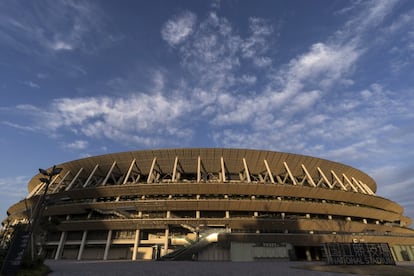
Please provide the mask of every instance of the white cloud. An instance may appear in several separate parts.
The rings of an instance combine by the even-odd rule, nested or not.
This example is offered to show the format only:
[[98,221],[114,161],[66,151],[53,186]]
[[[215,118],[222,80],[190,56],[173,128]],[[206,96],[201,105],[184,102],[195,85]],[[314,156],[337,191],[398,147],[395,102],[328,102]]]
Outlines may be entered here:
[[385,31],[389,33],[394,34],[402,29],[409,27],[413,28],[414,18],[414,11],[412,10],[409,11],[400,15],[398,19],[392,22],[392,24],[385,28]]
[[259,71],[271,66],[272,60],[269,52],[273,39],[273,28],[270,23],[262,19],[256,18],[249,19],[249,31],[247,36],[243,37],[233,28],[231,23],[225,18],[220,16],[214,12],[210,12],[207,17],[195,26],[191,36],[188,37],[178,45],[177,51],[181,56],[181,63],[183,67],[191,76],[191,82],[205,90],[209,91],[212,97],[216,97],[220,93],[224,91],[228,91],[232,94],[240,94],[244,91],[240,86],[238,70],[242,68],[249,68],[253,65],[260,70],[251,71],[250,76],[254,77],[258,80]]
[[316,90],[308,92],[303,92],[297,95],[292,99],[292,103],[286,106],[287,112],[297,112],[302,111],[312,106],[316,103],[317,100],[321,98],[321,92]]
[[79,140],[75,141],[71,143],[65,145],[65,148],[79,150],[87,148],[88,144],[88,142],[83,140]]
[[161,34],[164,40],[166,40],[171,46],[175,46],[183,41],[193,32],[193,28],[196,22],[197,17],[194,13],[187,11],[174,18],[167,21],[164,25],[161,31]]
[[[192,106],[188,99],[173,93],[167,96],[158,91],[151,94],[138,93],[116,98],[107,97],[67,98],[54,99],[49,108],[44,110],[31,105],[18,105],[21,114],[31,114],[31,123],[26,126],[8,122],[3,123],[12,127],[44,132],[46,129],[52,136],[67,130],[76,134],[94,138],[103,137],[116,141],[122,141],[126,143],[137,144],[148,146],[153,146],[179,139],[181,143],[192,138],[192,132],[185,123],[184,119],[192,110]],[[84,149],[87,145],[87,141],[79,140],[65,146],[72,149]],[[155,81],[155,88],[159,88],[161,76],[157,73],[154,77]]]
[[74,47],[70,44],[66,42],[62,41],[56,41],[50,44],[50,48],[54,50],[73,50]]
[[11,197],[15,199],[14,201],[24,198],[27,193],[27,184],[29,180],[29,178],[25,176],[15,176],[17,177],[12,177],[0,178],[0,188],[2,191],[2,195],[7,195],[7,197]]
[[36,74],[36,77],[39,79],[46,79],[50,77],[49,75],[45,73],[40,73],[40,72]]
[[194,85],[208,91],[213,99],[220,93],[237,84],[237,79],[239,79],[235,74],[240,67],[240,58],[238,54],[240,48],[241,38],[236,34],[234,34],[231,25],[227,19],[218,17],[215,13],[210,13],[204,21],[200,22],[199,26],[192,36],[178,47],[178,51],[181,55],[183,69],[189,73],[189,78]]
[[356,160],[370,156],[371,152],[369,152],[369,149],[375,148],[378,144],[376,140],[373,139],[369,140],[365,140],[359,141],[353,144],[352,143],[348,143],[343,147],[338,146],[337,148],[328,151],[323,155],[334,160],[345,160],[349,162],[352,160]]
[[31,81],[26,81],[25,84],[31,88],[40,88],[40,86],[38,84]]
[[393,46],[388,52],[390,55],[389,62],[392,73],[400,77],[405,71],[412,70],[408,67],[410,67],[412,63],[414,54],[414,10],[408,10],[403,13],[388,26],[386,26],[380,36],[382,39],[383,44],[387,45],[391,40]]
[[211,3],[211,8],[214,9],[219,9],[221,5],[221,0],[212,0]]
[[0,196],[0,217],[4,218],[6,216],[6,212],[8,208],[19,201],[24,199],[28,195],[27,184],[29,182],[29,178],[25,176],[11,176],[7,177],[0,178],[0,187],[1,191]]
[[311,50],[298,58],[291,61],[289,67],[288,78],[293,79],[296,81],[302,81],[306,79],[311,79],[322,76],[320,74],[325,74],[321,80],[320,79],[321,84],[328,85],[344,76],[344,74],[348,72],[351,67],[357,60],[361,53],[357,50],[355,46],[351,44],[339,45],[327,45],[323,43],[317,43],[311,46]]
[[240,82],[246,84],[252,85],[252,84],[256,83],[257,79],[257,77],[252,75],[242,75],[240,79]]
[[267,67],[271,65],[272,63],[272,59],[269,57],[265,57],[261,56],[263,57],[255,57],[253,60],[253,64],[257,66],[258,67]]
[[[134,145],[156,146],[189,141],[201,130],[205,136],[212,137],[218,146],[237,146],[287,150],[330,157],[343,161],[363,159],[370,153],[380,156],[386,139],[378,139],[382,135],[387,135],[387,140],[391,143],[390,133],[400,129],[392,123],[394,118],[408,118],[410,111],[408,107],[402,108],[401,100],[394,93],[375,83],[365,88],[361,85],[355,89],[354,69],[371,44],[361,46],[362,36],[387,16],[381,1],[378,10],[367,5],[361,13],[371,12],[368,18],[356,13],[341,30],[324,41],[317,41],[308,47],[307,51],[298,54],[280,67],[274,68],[271,49],[275,44],[275,31],[268,21],[257,18],[250,18],[248,35],[244,37],[234,29],[229,21],[213,12],[197,24],[195,15],[190,12],[185,12],[164,23],[161,33],[166,41],[181,58],[182,78],[174,82],[162,69],[151,70],[146,92],[135,92],[134,84],[121,77],[113,79],[110,84],[122,97],[83,97],[56,99],[45,112],[31,106],[19,107],[29,113],[39,114],[45,118],[37,121],[47,121],[52,132],[72,131],[81,136],[97,138],[102,137]],[[348,30],[352,26],[357,25],[360,20],[365,27],[353,33]],[[206,125],[200,130],[195,124]],[[59,120],[43,120],[55,117]],[[384,114],[392,110],[393,114]]]
[[383,196],[396,202],[404,207],[405,211],[404,215],[414,218],[414,207],[412,199],[412,195],[414,192],[414,188],[412,184],[412,180],[414,177],[414,173],[411,166],[407,163],[403,164],[396,163],[392,165],[379,166],[368,173],[375,179],[378,185],[377,195]]
[[[375,147],[382,147],[376,137],[392,132],[390,128],[383,128],[391,119],[389,115],[384,114],[384,105],[389,110],[402,109],[397,100],[392,98],[392,93],[386,94],[380,86],[375,84],[360,93],[359,97],[355,97],[359,92],[349,92],[349,96],[338,92],[338,87],[353,86],[354,82],[350,77],[361,56],[365,53],[367,45],[361,46],[362,37],[385,18],[391,6],[383,2],[370,2],[364,11],[354,17],[327,42],[319,42],[312,45],[309,50],[293,59],[281,70],[272,70],[273,75],[268,75],[272,81],[268,83],[266,89],[259,91],[252,97],[246,96],[240,97],[225,108],[220,109],[213,121],[216,125],[230,127],[234,124],[243,124],[243,131],[237,129],[220,132],[214,135],[216,142],[220,141],[227,146],[241,146],[279,149],[306,150],[311,154],[330,156],[338,160],[357,160],[370,154],[383,154]],[[316,118],[315,123],[301,124],[297,120],[307,120],[307,118]],[[358,32],[352,32],[349,26],[358,26]],[[300,117],[303,110],[306,110],[306,118]],[[245,50],[245,56],[249,57],[252,52]],[[319,140],[320,144],[313,144]],[[328,145],[321,148],[321,144]],[[365,11],[369,12],[367,18]],[[312,92],[307,92],[310,87]],[[400,111],[398,116],[402,116]]]
[[[276,115],[269,116],[269,114],[277,114],[287,117],[293,116],[295,112],[300,112],[315,105],[331,85],[336,81],[343,79],[358,59],[360,53],[351,46],[347,45],[343,46],[337,45],[329,46],[322,43],[317,43],[312,46],[308,52],[290,61],[285,70],[269,76],[275,80],[275,83],[270,83],[267,88],[253,98],[239,95],[237,100],[228,105],[218,102],[223,107],[217,115],[213,122],[218,125],[227,125],[235,123],[239,124],[244,123],[251,124],[252,129],[256,128],[263,129],[264,124],[269,125],[269,121],[276,119]],[[310,83],[315,85],[323,90],[304,91],[304,86]]]
[[249,28],[252,34],[257,37],[263,36],[267,36],[273,34],[273,29],[272,25],[268,24],[265,19],[255,17],[251,17],[250,19],[249,17]]
[[[28,3],[10,2],[6,5],[0,5],[0,41],[8,45],[21,52],[32,55],[43,55],[46,53],[60,51],[72,51],[76,49],[80,49],[84,51],[91,51],[103,45],[104,41],[99,41],[95,40],[101,32],[102,16],[97,6],[90,2],[68,0],[67,1],[34,2]],[[105,38],[111,37],[106,35]]]
[[249,26],[250,36],[243,40],[240,46],[243,58],[252,59],[254,65],[258,67],[266,67],[271,65],[272,59],[268,56],[265,55],[269,49],[269,45],[271,45],[272,36],[274,33],[273,26],[269,24],[266,20],[259,18],[249,18]]
[[355,40],[359,40],[361,37],[361,35],[366,35],[372,27],[374,28],[384,21],[384,20],[392,11],[394,7],[398,2],[398,0],[380,0],[376,1],[365,1],[359,2],[354,5],[360,12],[355,14],[345,25],[342,29],[337,32],[337,34],[341,39],[345,40],[350,39]]
[[160,71],[155,71],[153,75],[152,82],[153,80],[153,89],[152,89],[154,93],[160,93],[164,90],[165,84],[165,78],[162,72]]
[[36,127],[21,125],[20,125],[12,122],[6,121],[4,121],[1,123],[10,127],[26,131],[35,132],[33,131],[38,131],[37,127]]

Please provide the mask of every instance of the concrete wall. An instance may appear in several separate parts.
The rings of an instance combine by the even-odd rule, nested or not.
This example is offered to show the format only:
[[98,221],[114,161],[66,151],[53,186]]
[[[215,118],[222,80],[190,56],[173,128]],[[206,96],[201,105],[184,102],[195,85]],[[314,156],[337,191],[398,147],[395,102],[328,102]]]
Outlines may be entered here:
[[60,258],[65,259],[76,259],[79,251],[79,247],[75,248],[65,248],[63,251],[62,257]]
[[95,247],[86,246],[83,252],[82,256],[82,260],[102,260],[104,255],[104,248],[103,246]]
[[137,256],[137,260],[151,260],[152,258],[153,248],[151,247],[139,247],[138,250]]
[[211,244],[206,248],[200,252],[199,252],[198,256],[198,260],[201,261],[230,261],[230,250],[228,249],[219,247],[216,243],[212,243],[214,244]]
[[389,247],[391,247],[391,250],[396,261],[400,262],[401,261],[414,261],[414,245],[394,245]]
[[281,245],[274,243],[265,243],[261,245],[254,243],[247,243],[231,242],[230,256],[232,261],[253,261],[269,259],[289,259],[288,250],[292,247],[289,245]]
[[119,247],[114,247],[110,248],[108,256],[108,259],[119,259],[130,260],[132,259],[132,255],[133,247],[125,247],[117,246]]

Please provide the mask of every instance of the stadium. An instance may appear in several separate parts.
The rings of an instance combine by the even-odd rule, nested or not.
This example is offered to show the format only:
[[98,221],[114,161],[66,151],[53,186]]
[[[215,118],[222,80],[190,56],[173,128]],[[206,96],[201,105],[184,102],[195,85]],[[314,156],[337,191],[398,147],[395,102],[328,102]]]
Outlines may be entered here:
[[[2,222],[4,234],[16,224],[40,221],[41,231],[37,235],[36,242],[40,248],[38,254],[44,254],[51,259],[97,260],[123,259],[130,260],[176,260],[241,261],[275,260],[283,258],[294,260],[320,260],[325,258],[321,245],[329,243],[387,243],[396,262],[414,260],[414,230],[410,228],[411,219],[403,215],[403,208],[397,203],[376,195],[376,183],[371,177],[359,170],[343,164],[309,156],[280,152],[243,149],[193,148],[134,151],[94,156],[57,165],[61,170],[47,185],[40,173],[32,178],[28,184],[28,197],[8,208],[8,217]],[[35,206],[42,198],[44,204],[37,218],[33,217]]]

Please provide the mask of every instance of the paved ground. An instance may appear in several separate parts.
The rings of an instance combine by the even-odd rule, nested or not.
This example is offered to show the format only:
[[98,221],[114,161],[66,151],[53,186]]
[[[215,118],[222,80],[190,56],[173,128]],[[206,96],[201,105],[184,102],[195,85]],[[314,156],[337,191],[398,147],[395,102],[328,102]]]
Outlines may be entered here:
[[284,261],[270,262],[187,262],[183,261],[159,262],[140,261],[136,262],[126,261],[52,261],[45,262],[52,270],[51,276],[64,275],[99,275],[103,276],[108,275],[154,275],[159,276],[164,275],[168,276],[199,275],[219,275],[234,276],[255,275],[260,276],[264,275],[315,276],[331,276],[338,275],[343,276],[356,275],[414,275],[414,263],[406,263],[395,266],[328,266],[323,263],[295,262]]
[[[395,266],[391,265],[327,265],[323,263],[307,263],[300,267],[300,268],[314,271],[325,272],[325,271],[346,273],[346,274],[363,275],[393,276],[399,276],[397,275],[406,276],[414,276],[414,262],[405,262],[403,263],[399,263]],[[325,273],[321,273],[321,275],[325,275]],[[344,273],[340,275],[345,275]]]

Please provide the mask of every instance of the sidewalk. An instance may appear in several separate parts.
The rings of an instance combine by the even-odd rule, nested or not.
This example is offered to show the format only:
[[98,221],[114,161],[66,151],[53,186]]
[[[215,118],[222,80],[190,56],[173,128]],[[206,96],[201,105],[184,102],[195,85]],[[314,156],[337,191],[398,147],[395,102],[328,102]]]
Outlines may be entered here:
[[[316,276],[336,276],[340,275],[343,276],[352,275],[338,272],[324,272],[321,270],[311,270],[306,266],[312,264],[307,262],[291,262],[287,261],[267,262],[200,262],[178,261],[138,261],[134,262],[130,261],[73,261],[63,260],[55,261],[49,260],[45,262],[52,270],[51,276],[64,275],[74,275],[78,276],[87,275],[98,275],[102,276],[109,275],[117,275],[121,276],[128,275],[152,275],[159,276],[163,275],[168,276],[197,275],[218,275],[234,276],[255,275],[259,276],[263,275]],[[317,264],[322,265],[322,263]]]
[[[356,275],[375,275],[382,276],[380,275],[389,276],[393,276],[397,275],[406,276],[414,276],[414,262],[401,262],[394,266],[390,265],[327,265],[323,263],[305,263],[303,266],[297,267],[303,269],[312,271],[327,272],[325,271],[334,272],[339,272],[351,274]],[[345,275],[344,273],[340,275]]]
[[385,265],[345,265],[341,266],[327,265],[322,262],[293,262],[287,261],[265,262],[200,262],[178,261],[90,261],[61,260],[57,261],[49,260],[45,262],[53,271],[50,275],[54,276],[61,275],[74,275],[78,276],[87,275],[98,275],[102,276],[109,275],[163,275],[167,276],[198,275],[224,275],[228,276],[263,275],[316,276],[320,275],[324,276],[371,275],[403,275],[405,276],[414,275],[414,262],[409,262],[399,263],[395,266]]

